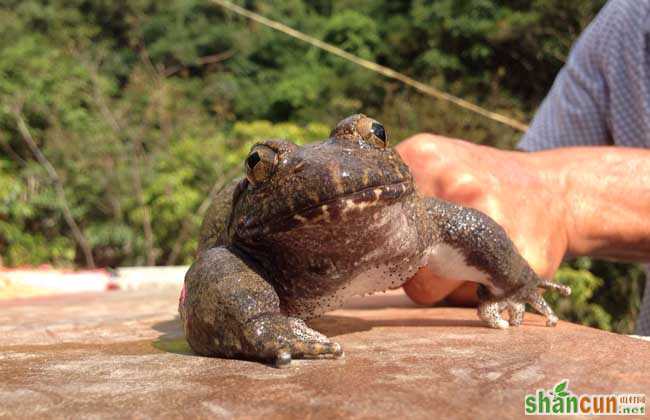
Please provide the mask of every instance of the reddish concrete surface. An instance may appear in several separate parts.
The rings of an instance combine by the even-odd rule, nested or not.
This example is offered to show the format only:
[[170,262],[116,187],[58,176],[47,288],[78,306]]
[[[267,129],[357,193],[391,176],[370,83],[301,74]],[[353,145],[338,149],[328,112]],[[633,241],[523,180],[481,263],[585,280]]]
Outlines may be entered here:
[[413,307],[406,298],[395,293],[364,298],[311,324],[342,344],[347,355],[342,359],[299,361],[283,370],[252,362],[197,357],[188,352],[176,314],[177,290],[159,289],[92,294],[0,302],[0,418],[69,418],[74,417],[127,418],[377,418],[396,417],[429,418],[504,418],[523,417],[523,396],[539,388],[548,389],[564,378],[570,379],[570,390],[576,393],[643,392],[650,395],[650,343],[562,322],[555,329],[543,327],[543,318],[528,313],[524,326],[502,332],[482,327],[471,309]]

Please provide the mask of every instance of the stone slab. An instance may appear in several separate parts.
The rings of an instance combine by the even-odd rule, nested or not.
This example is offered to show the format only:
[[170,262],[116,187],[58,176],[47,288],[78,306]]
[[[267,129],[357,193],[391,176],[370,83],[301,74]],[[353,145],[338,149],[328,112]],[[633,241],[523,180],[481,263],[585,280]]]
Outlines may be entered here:
[[97,292],[119,289],[121,290],[148,289],[159,287],[181,287],[189,266],[141,267],[121,267],[110,271],[105,269],[87,270],[74,270],[58,269],[47,266],[42,267],[9,269],[0,267],[0,300],[63,294]]
[[56,294],[64,294],[90,292],[99,292],[107,290],[111,280],[111,274],[105,269],[75,271],[71,270],[57,269],[46,267],[34,268],[0,269],[0,300]]
[[125,291],[0,301],[0,418],[293,418],[510,418],[523,417],[523,396],[540,388],[547,389],[566,377],[574,393],[642,392],[650,395],[650,342],[562,322],[555,329],[544,327],[543,318],[529,313],[523,326],[503,332],[485,328],[478,322],[473,309],[415,307],[399,291],[355,300],[345,308],[314,321],[312,325],[341,343],[346,353],[344,359],[296,361],[285,370],[253,362],[196,357],[187,350],[176,313],[177,288]]

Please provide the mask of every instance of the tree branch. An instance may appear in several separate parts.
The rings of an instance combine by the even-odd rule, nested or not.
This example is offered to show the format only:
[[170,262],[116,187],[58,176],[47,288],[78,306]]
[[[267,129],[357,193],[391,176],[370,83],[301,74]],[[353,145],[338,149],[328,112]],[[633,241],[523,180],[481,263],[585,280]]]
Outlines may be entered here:
[[[198,65],[200,66],[217,63],[218,62],[224,61],[230,58],[234,55],[234,50],[229,50],[224,52],[203,57],[199,57],[198,61]],[[169,68],[163,70],[163,77],[169,77],[189,67],[189,66],[176,65]]]
[[27,145],[38,161],[44,168],[53,182],[55,186],[56,195],[62,210],[64,218],[72,233],[75,240],[83,252],[86,264],[90,268],[96,268],[90,245],[74,219],[66,198],[63,183],[56,170],[42,152],[34,140],[24,119],[19,108],[13,111],[14,116],[20,133],[23,140]]
[[154,245],[154,237],[151,218],[151,211],[144,198],[144,191],[141,172],[143,148],[139,136],[130,136],[117,119],[109,107],[105,98],[99,87],[98,76],[98,72],[93,64],[86,63],[87,68],[90,70],[93,83],[93,94],[95,101],[99,107],[100,112],[106,120],[116,136],[126,135],[130,141],[132,149],[134,162],[132,169],[132,175],[133,187],[135,191],[136,200],[143,212],[143,231],[146,261],[146,265],[150,266],[155,265],[156,255],[156,251]]
[[[232,168],[217,181],[212,187],[210,192],[198,208],[197,213],[200,220],[203,218],[214,198],[235,176],[241,169],[237,166]],[[180,253],[183,243],[188,240],[193,219],[188,217],[183,222],[179,233],[165,264],[166,265],[172,265],[176,264],[177,259]]]

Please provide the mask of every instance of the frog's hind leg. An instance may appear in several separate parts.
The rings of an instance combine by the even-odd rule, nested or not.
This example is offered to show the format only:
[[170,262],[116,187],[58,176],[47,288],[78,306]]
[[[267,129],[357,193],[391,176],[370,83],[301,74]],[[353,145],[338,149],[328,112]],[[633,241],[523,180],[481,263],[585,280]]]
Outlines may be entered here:
[[543,279],[540,279],[539,287],[548,290],[554,290],[558,291],[561,295],[565,296],[569,296],[571,293],[571,287]]

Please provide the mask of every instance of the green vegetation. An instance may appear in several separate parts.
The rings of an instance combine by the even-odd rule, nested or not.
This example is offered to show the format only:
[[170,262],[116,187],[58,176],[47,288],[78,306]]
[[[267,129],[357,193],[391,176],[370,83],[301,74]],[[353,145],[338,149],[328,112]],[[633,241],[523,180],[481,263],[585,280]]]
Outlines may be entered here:
[[[519,136],[516,132],[450,105],[425,97],[401,85],[266,28],[225,12],[207,0],[133,1],[81,0],[5,0],[0,7],[0,252],[3,265],[40,264],[98,266],[190,263],[206,198],[227,179],[239,174],[242,158],[252,142],[261,138],[284,137],[305,142],[323,138],[338,118],[361,110],[383,121],[397,140],[420,131],[433,131],[500,147],[514,147]],[[577,35],[601,7],[605,0],[505,0],[423,0],[251,1],[237,3],[359,55],[507,115],[527,121],[545,95]],[[563,268],[557,276],[578,290],[572,298],[555,302],[563,316],[606,329],[631,331],[643,275],[634,267],[581,260]],[[37,160],[39,150],[51,165]]]

